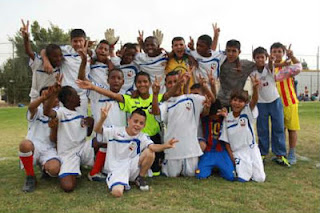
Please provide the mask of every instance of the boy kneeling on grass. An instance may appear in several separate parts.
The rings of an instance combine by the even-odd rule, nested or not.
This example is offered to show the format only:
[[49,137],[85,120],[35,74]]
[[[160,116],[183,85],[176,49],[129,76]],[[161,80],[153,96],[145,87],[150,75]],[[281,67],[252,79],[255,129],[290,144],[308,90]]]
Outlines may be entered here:
[[141,191],[146,191],[150,189],[144,177],[151,166],[155,158],[155,152],[160,152],[166,149],[173,148],[177,140],[173,138],[164,144],[154,144],[152,140],[145,134],[141,132],[146,123],[146,114],[142,109],[138,108],[132,112],[131,116],[128,119],[128,127],[118,127],[104,128],[103,124],[106,119],[110,109],[110,105],[101,108],[101,115],[100,119],[95,125],[94,130],[98,135],[98,139],[102,137],[102,142],[107,143],[108,144],[107,153],[106,167],[108,175],[106,183],[107,181],[108,188],[113,196],[120,197],[123,195],[123,190],[130,190],[129,181],[134,181]]

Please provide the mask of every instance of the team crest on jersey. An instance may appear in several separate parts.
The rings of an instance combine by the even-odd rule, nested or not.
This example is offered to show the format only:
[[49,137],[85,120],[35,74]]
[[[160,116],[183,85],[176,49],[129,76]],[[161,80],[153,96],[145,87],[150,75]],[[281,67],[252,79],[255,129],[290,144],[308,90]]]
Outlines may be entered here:
[[128,77],[132,77],[133,75],[133,71],[130,70],[127,74]]
[[211,67],[211,71],[214,71],[216,69],[217,65],[216,64],[212,64]]
[[124,134],[118,133],[117,132],[117,136],[124,138],[126,136]]
[[187,102],[185,105],[187,110],[190,111],[192,107],[190,102]]
[[159,65],[163,66],[166,66],[167,62],[163,62]]
[[136,144],[135,142],[130,142],[129,147],[130,152],[131,151],[135,150],[137,145]]
[[245,118],[240,118],[240,121],[239,119],[240,126],[245,126],[246,124]]

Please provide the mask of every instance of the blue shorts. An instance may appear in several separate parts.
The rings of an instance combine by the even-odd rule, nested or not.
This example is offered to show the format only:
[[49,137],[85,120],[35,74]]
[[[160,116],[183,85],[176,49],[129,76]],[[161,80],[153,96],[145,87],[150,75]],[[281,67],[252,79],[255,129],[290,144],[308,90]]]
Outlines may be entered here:
[[211,174],[213,169],[215,168],[219,169],[219,172],[220,176],[227,180],[231,181],[235,180],[235,177],[234,166],[226,150],[219,152],[205,152],[200,158],[198,166],[198,170],[196,170],[196,177],[199,179],[208,178]]

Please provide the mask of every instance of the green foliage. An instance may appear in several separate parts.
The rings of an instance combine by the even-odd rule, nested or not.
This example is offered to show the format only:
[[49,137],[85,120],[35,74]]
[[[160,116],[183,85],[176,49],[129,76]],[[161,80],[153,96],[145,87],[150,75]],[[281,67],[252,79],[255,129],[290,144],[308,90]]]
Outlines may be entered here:
[[[9,102],[12,103],[25,102],[29,101],[28,95],[31,87],[32,75],[31,69],[28,66],[28,61],[29,59],[25,52],[23,40],[22,35],[18,32],[12,37],[8,39],[13,43],[15,56],[14,59],[9,59],[4,65],[3,70],[0,70],[0,88],[4,86],[6,94],[9,98]],[[30,40],[33,51],[39,54],[41,50],[45,48],[48,43],[54,43],[60,45],[67,44],[69,41],[69,32],[65,32],[57,26],[51,23],[48,29],[41,27],[37,21],[34,21],[31,26]]]

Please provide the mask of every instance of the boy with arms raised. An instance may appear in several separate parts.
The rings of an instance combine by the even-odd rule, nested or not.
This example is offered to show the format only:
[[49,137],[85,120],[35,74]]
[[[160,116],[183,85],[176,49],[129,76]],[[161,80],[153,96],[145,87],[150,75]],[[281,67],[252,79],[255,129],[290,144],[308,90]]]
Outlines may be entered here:
[[226,142],[226,148],[232,161],[235,165],[238,181],[243,182],[250,181],[251,179],[258,182],[265,182],[265,174],[260,151],[256,143],[253,125],[258,115],[258,111],[256,107],[258,99],[258,93],[259,81],[255,75],[252,79],[253,89],[253,94],[250,102],[247,105],[248,99],[248,92],[243,90],[237,90],[232,92],[230,99],[230,103],[232,111],[227,114],[226,112],[223,122],[220,140]]
[[[43,112],[42,103],[46,104],[48,92],[48,87],[43,87],[40,92],[40,96],[30,103],[28,108],[27,117],[29,125],[28,132],[26,139],[21,142],[19,146],[19,157],[27,176],[25,183],[22,190],[26,192],[30,192],[34,191],[36,184],[36,177],[35,177],[33,165],[38,164],[40,165],[43,173],[53,177],[55,177],[59,174],[60,166],[60,160],[57,154],[56,145],[53,141],[50,140],[50,129],[48,125],[50,119]],[[58,101],[59,100],[55,99],[53,105],[54,106],[58,106]]]
[[47,52],[49,62],[54,69],[50,72],[46,72],[44,69],[44,63],[41,57],[37,54],[33,52],[31,47],[29,35],[29,20],[26,25],[22,19],[22,26],[20,30],[24,41],[24,47],[27,54],[30,58],[29,65],[31,68],[33,74],[32,77],[32,83],[31,90],[29,95],[31,99],[31,102],[35,100],[39,97],[40,90],[44,87],[52,86],[55,82],[55,78],[60,72],[60,67],[63,59],[60,47],[54,44],[50,44],[47,46],[45,51]]
[[[275,70],[276,80],[279,80],[276,85],[282,101],[284,112],[284,125],[287,130],[288,128],[289,138],[289,147],[290,147],[288,156],[288,160],[291,165],[296,163],[295,149],[297,142],[297,131],[300,130],[298,110],[298,105],[299,101],[298,100],[294,89],[294,85],[293,76],[299,73],[299,69],[291,73],[287,72],[290,74],[287,78],[281,78],[281,75],[279,75],[284,69],[285,71],[287,65],[294,64],[299,64],[299,62],[293,54],[293,53],[290,49],[286,50],[285,46],[278,42],[273,44],[272,43],[270,50],[272,57],[275,57]],[[287,52],[287,56],[290,61],[286,63],[283,61],[283,57]],[[275,157],[275,161],[282,164],[281,159]]]
[[101,109],[101,117],[95,126],[94,131],[103,135],[102,141],[108,144],[106,166],[108,175],[107,180],[107,185],[113,196],[118,197],[122,197],[124,190],[130,190],[129,181],[134,181],[139,188],[144,191],[149,190],[147,183],[144,178],[148,170],[151,166],[155,157],[154,152],[160,152],[166,149],[173,148],[175,143],[179,141],[173,138],[164,144],[154,144],[147,135],[141,132],[146,123],[146,114],[143,109],[138,108],[134,110],[128,120],[128,127],[118,127],[106,128],[102,126],[107,117],[110,106],[107,106]]
[[[156,98],[153,100],[152,109],[154,115],[161,115],[161,119],[167,126],[166,131],[164,136],[164,140],[168,140],[168,138],[176,138],[181,142],[177,145],[177,149],[165,150],[165,159],[162,166],[162,170],[165,175],[169,177],[176,177],[180,175],[187,176],[194,176],[198,163],[198,157],[203,154],[198,142],[197,134],[197,130],[201,113],[205,110],[209,109],[213,95],[203,81],[201,78],[201,85],[204,89],[206,94],[209,98],[195,94],[191,94],[181,95],[181,89],[177,90],[173,97],[162,103],[159,108]],[[190,74],[186,73],[182,76],[177,73],[179,72],[171,72],[166,77],[166,88],[170,89],[174,86],[179,85],[179,88],[181,88],[181,84],[189,78]],[[158,82],[153,86],[154,98],[159,92],[160,86]]]

